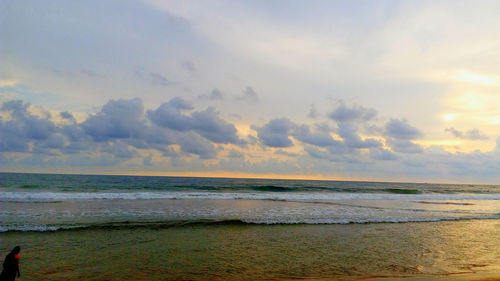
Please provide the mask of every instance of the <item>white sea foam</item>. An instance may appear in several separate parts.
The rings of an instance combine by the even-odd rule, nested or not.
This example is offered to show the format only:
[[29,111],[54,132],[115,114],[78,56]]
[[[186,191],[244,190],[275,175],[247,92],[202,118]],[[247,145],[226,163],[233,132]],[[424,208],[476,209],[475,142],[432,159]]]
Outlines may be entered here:
[[16,231],[23,232],[33,231],[34,232],[46,232],[55,231],[63,229],[72,229],[86,227],[83,225],[79,226],[61,225],[55,225],[33,224],[15,224],[13,225],[0,225],[0,232]]
[[331,192],[319,193],[287,193],[265,192],[251,193],[253,192],[144,192],[24,192],[0,191],[0,201],[7,202],[40,202],[63,201],[86,200],[142,200],[165,199],[203,199],[226,200],[236,200],[240,199],[253,200],[310,201],[335,200],[444,200],[448,201],[459,200],[500,200],[500,194],[397,194],[375,193],[337,193]]
[[424,222],[453,221],[482,220],[500,219],[500,215],[495,216],[461,217],[443,217],[421,218],[395,218],[361,219],[300,219],[296,220],[292,219],[272,219],[260,220],[256,219],[250,220],[210,220],[174,221],[132,222],[128,221],[124,224],[119,222],[109,223],[85,224],[59,224],[55,225],[35,224],[16,224],[0,225],[0,232],[51,232],[61,230],[68,230],[100,228],[125,228],[129,227],[133,228],[150,226],[156,229],[163,225],[166,227],[181,226],[197,224],[201,224],[205,225],[216,224],[220,225],[225,223],[232,224],[260,224],[265,225],[288,224],[310,224],[314,225],[325,224],[358,224],[381,223],[401,223]]

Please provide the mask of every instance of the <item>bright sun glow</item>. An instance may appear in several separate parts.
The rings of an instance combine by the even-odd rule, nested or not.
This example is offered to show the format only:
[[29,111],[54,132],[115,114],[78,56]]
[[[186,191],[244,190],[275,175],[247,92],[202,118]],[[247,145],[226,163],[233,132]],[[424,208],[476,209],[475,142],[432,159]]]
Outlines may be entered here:
[[0,80],[0,87],[4,87],[15,86],[15,85],[19,83],[18,82],[17,80]]
[[449,114],[444,114],[444,117],[443,115],[444,120],[449,121],[451,121],[457,118],[458,115],[454,113],[447,113]]
[[454,75],[454,80],[461,82],[465,82],[490,86],[498,83],[498,79],[496,77],[490,76],[485,75],[467,71],[461,71]]

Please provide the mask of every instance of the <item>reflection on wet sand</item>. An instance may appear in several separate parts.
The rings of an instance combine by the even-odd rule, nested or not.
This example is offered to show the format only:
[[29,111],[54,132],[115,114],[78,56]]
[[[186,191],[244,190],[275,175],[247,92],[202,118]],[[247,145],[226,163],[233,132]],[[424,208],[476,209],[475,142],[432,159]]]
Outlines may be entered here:
[[292,279],[317,280],[395,280],[403,278],[407,280],[479,280],[487,278],[497,278],[500,271],[500,220],[483,220],[476,221],[330,225],[244,225],[234,224],[182,226],[159,228],[140,227],[116,229],[95,229],[34,233],[9,232],[0,234],[2,254],[12,244],[20,244],[25,248],[22,262],[23,280],[213,280],[288,280]]

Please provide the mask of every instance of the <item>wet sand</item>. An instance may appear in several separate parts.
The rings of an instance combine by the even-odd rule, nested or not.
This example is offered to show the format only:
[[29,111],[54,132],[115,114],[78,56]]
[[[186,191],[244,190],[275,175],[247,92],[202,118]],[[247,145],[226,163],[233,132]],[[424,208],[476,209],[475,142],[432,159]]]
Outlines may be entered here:
[[500,220],[483,220],[479,221],[329,225],[246,225],[236,224],[179,226],[162,228],[145,227],[71,230],[51,232],[9,232],[0,234],[0,250],[3,257],[15,245],[22,246],[21,259],[22,280],[400,280],[500,280]]

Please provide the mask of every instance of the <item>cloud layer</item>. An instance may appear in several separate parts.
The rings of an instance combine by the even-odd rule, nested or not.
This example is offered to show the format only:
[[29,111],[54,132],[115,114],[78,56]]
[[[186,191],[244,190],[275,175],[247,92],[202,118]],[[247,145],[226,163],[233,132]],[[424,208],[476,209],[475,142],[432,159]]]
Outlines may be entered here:
[[[78,123],[70,111],[62,111],[56,114],[43,110],[34,113],[35,106],[20,100],[8,100],[1,105],[0,134],[0,149],[4,155],[5,162],[10,166],[38,167],[50,165],[57,167],[64,166],[75,169],[91,166],[123,169],[124,165],[130,169],[161,169],[169,168],[188,170],[220,170],[236,172],[263,172],[262,167],[268,167],[267,173],[297,173],[325,175],[340,175],[344,173],[361,177],[372,177],[378,175],[412,179],[419,178],[428,173],[430,177],[439,179],[451,176],[468,179],[478,174],[490,180],[498,179],[500,145],[490,152],[450,153],[438,146],[424,147],[417,142],[424,135],[406,119],[390,117],[387,121],[379,120],[374,109],[341,103],[331,111],[325,123],[299,124],[285,117],[272,119],[261,125],[251,125],[252,134],[242,135],[231,122],[224,120],[213,106],[199,111],[188,101],[177,96],[155,108],[145,110],[141,98],[110,100],[97,111]],[[474,163],[475,167],[468,167],[469,163]],[[441,173],[436,174],[436,168],[440,169]]]

